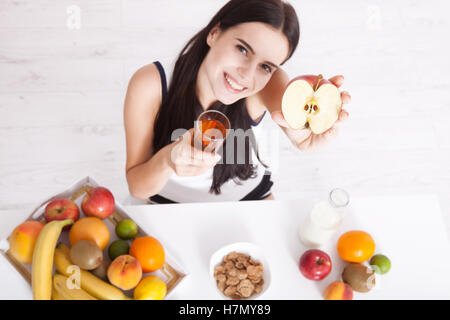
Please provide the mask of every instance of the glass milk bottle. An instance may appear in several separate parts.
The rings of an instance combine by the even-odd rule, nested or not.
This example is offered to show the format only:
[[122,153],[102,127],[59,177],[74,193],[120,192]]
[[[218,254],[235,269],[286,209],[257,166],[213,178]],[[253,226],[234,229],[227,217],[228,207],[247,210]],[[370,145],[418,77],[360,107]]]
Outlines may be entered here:
[[349,202],[349,195],[344,189],[333,189],[330,193],[328,199],[320,202],[315,205],[312,210],[301,224],[299,228],[299,238],[306,246],[313,247],[319,247],[327,242],[334,234],[341,225],[343,218],[343,212]]

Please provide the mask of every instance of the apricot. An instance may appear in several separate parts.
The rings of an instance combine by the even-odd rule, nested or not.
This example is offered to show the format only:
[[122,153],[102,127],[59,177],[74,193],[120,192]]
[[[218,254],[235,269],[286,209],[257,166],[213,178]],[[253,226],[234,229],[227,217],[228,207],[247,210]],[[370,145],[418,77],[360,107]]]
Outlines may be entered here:
[[352,289],[349,285],[345,283],[340,281],[336,281],[336,282],[331,283],[326,289],[324,293],[324,298],[327,300],[352,300],[353,298],[353,293]]
[[34,249],[38,236],[45,224],[41,222],[37,221],[26,221],[15,228],[10,236],[9,242],[10,246],[10,252],[14,258],[21,262],[27,264],[31,264],[32,260]]
[[103,251],[108,244],[110,239],[110,232],[107,226],[101,219],[94,217],[85,217],[75,222],[70,230],[69,235],[69,240],[72,247],[77,241],[83,240],[88,240],[94,243]]
[[110,283],[123,290],[128,290],[132,289],[136,287],[140,281],[142,277],[142,269],[140,264],[138,260],[130,255],[121,255],[114,260],[110,265],[107,272],[107,276]]

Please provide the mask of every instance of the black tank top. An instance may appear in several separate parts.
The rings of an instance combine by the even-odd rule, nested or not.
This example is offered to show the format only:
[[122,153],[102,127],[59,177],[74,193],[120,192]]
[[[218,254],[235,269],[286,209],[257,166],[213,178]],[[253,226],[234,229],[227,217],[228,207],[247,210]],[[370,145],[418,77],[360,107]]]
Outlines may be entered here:
[[[262,179],[258,185],[250,192],[239,200],[242,201],[255,200],[259,200],[264,198],[271,194],[271,189],[273,185],[271,178],[270,172],[266,171]],[[165,72],[163,67],[159,61],[154,62],[160,74],[162,87],[162,98],[163,102],[166,98],[167,92],[167,80]],[[163,196],[159,194],[149,198],[150,202],[155,204],[160,203],[160,204],[167,203],[176,203],[176,202]],[[266,113],[266,111],[258,122],[253,121],[249,114],[249,117],[253,126],[258,126],[263,119]]]

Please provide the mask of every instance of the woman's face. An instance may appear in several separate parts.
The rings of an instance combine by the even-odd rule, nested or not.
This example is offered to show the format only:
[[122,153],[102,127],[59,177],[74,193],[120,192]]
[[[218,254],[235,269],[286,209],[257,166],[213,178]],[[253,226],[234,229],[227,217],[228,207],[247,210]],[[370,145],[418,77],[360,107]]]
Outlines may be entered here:
[[270,80],[272,75],[280,65],[287,58],[289,51],[289,43],[287,37],[280,31],[267,24],[257,22],[241,23],[223,32],[217,26],[210,33],[207,39],[210,50],[205,58],[204,64],[206,76],[215,98],[224,104],[229,105],[239,100],[253,95],[263,89]]

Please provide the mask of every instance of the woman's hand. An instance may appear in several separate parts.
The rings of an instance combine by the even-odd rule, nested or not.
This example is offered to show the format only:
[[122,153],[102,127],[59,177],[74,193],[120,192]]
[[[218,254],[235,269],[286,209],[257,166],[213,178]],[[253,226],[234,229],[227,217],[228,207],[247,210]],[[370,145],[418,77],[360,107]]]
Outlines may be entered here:
[[[309,129],[305,129],[295,130],[290,128],[281,111],[275,111],[271,113],[272,119],[279,125],[283,127],[287,135],[294,144],[302,151],[306,152],[318,149],[325,145],[330,141],[336,138],[338,134],[338,125],[342,122],[348,119],[349,115],[347,111],[341,108],[341,111],[337,120],[331,128],[321,134],[315,134]],[[341,87],[344,81],[344,77],[340,75],[329,79],[330,82],[334,84],[337,88]],[[341,94],[342,106],[349,103],[351,100],[351,95],[347,92],[343,91]]]
[[176,141],[171,144],[171,149],[169,153],[169,165],[178,176],[197,176],[202,174],[214,167],[221,158],[220,155],[199,150],[192,146],[192,136],[195,129],[190,129]]

